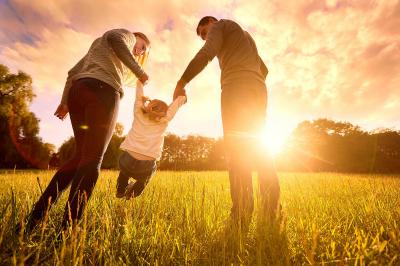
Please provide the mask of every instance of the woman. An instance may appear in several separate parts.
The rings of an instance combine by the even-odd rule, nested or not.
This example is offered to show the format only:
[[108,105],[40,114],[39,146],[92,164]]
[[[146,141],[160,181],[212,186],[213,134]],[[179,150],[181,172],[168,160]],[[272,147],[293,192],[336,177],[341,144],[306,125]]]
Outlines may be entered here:
[[61,102],[54,115],[63,120],[69,112],[75,138],[76,148],[73,157],[61,167],[53,177],[48,186],[32,210],[27,225],[27,230],[31,229],[42,220],[47,211],[65,189],[71,184],[71,188],[63,219],[62,227],[66,228],[70,222],[75,223],[79,220],[84,210],[86,203],[90,197],[98,178],[103,157],[112,135],[116,122],[120,98],[123,94],[123,86],[131,71],[141,83],[146,83],[149,78],[142,68],[147,58],[150,42],[144,34],[139,32],[132,33],[124,29],[115,29],[107,32],[101,37],[94,41],[86,55],[69,71]]

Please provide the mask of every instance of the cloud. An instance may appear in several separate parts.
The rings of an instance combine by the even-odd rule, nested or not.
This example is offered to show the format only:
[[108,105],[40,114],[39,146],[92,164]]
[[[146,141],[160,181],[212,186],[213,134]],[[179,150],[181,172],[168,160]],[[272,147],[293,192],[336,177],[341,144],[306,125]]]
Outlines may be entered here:
[[[295,126],[296,122],[322,116],[359,123],[366,127],[396,126],[400,128],[400,123],[394,114],[400,112],[399,96],[400,50],[400,1],[337,1],[333,0],[273,1],[171,1],[167,4],[159,1],[148,1],[135,4],[131,1],[58,1],[50,3],[43,0],[32,1],[17,0],[0,2],[0,61],[15,69],[20,69],[32,75],[37,96],[35,108],[40,111],[40,103],[48,104],[43,97],[52,97],[55,106],[61,94],[67,71],[85,54],[92,41],[108,29],[121,27],[146,33],[150,37],[152,44],[147,70],[152,78],[146,92],[152,97],[170,100],[173,88],[189,61],[203,43],[197,37],[194,30],[200,17],[211,14],[219,18],[229,18],[235,20],[253,35],[261,56],[268,65],[270,72],[267,82],[269,90],[269,114],[271,123]],[[222,133],[219,112],[219,65],[215,61],[188,85],[188,103],[171,126],[171,131],[181,134],[198,133],[214,136]],[[121,107],[120,118],[128,129],[130,123],[131,99],[125,98]],[[37,114],[48,127],[54,122],[43,114]],[[126,97],[134,97],[128,92]]]

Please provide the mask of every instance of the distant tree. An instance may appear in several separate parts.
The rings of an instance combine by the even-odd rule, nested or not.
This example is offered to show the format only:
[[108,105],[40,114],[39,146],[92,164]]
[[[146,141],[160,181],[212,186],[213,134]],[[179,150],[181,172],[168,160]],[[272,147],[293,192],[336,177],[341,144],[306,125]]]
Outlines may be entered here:
[[119,158],[122,152],[123,151],[119,148],[121,144],[124,139],[123,134],[124,127],[121,123],[117,123],[115,127],[114,133],[107,148],[102,164],[102,168],[111,169],[116,169],[118,168],[118,164]]
[[165,137],[164,144],[164,148],[159,165],[160,169],[177,170],[220,170],[225,168],[224,154],[221,140],[217,140],[201,136],[195,136],[191,135],[183,138],[173,134],[169,134]]
[[75,151],[75,141],[74,137],[70,137],[69,139],[63,142],[63,144],[59,147],[58,152],[57,154],[60,162],[60,164],[62,164],[69,160],[73,155]]
[[12,74],[6,66],[0,64],[0,148],[1,152],[0,159],[0,167],[5,168],[13,168],[11,167],[26,168],[30,167],[39,168],[47,168],[51,152],[53,152],[54,147],[50,144],[44,143],[38,135],[39,131],[39,120],[34,113],[30,112],[28,107],[35,96],[32,90],[32,80],[30,76],[21,71],[16,74]]
[[374,157],[373,163],[371,167],[374,172],[400,172],[400,131],[397,131],[389,129],[383,129],[383,130],[372,132],[371,135],[372,142],[374,143]]
[[57,153],[53,153],[50,158],[49,163],[49,168],[58,168],[60,165],[60,161],[59,157]]
[[377,172],[400,171],[399,150],[400,140],[398,132],[388,131],[373,134],[363,131],[359,127],[347,122],[338,122],[326,119],[318,119],[311,121],[305,121],[299,124],[291,135],[283,153],[278,158],[278,168],[286,170],[305,171],[328,171],[351,172]]

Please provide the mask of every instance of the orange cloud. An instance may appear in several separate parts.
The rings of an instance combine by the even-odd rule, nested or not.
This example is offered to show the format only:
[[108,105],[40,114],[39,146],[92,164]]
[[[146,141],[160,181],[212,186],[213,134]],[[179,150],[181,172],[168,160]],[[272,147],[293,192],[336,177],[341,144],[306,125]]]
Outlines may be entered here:
[[[400,112],[399,96],[400,50],[400,1],[391,0],[378,2],[329,0],[325,1],[204,1],[200,2],[172,1],[167,4],[157,1],[149,1],[136,4],[131,1],[58,1],[50,3],[44,0],[32,1],[17,0],[0,4],[0,60],[14,69],[21,69],[32,75],[38,101],[51,94],[56,105],[61,94],[67,71],[85,53],[93,40],[108,29],[121,27],[146,33],[153,42],[147,67],[151,80],[147,88],[148,95],[169,101],[175,84],[190,60],[202,43],[195,34],[195,28],[200,17],[210,14],[220,18],[229,18],[236,21],[252,34],[258,46],[260,55],[266,62],[270,70],[267,82],[269,90],[269,119],[271,123],[287,128],[305,119],[327,117],[355,122],[369,128],[385,126],[400,127],[400,123],[394,114]],[[171,126],[171,131],[179,134],[198,133],[216,136],[222,133],[219,115],[219,67],[215,61],[188,85],[188,103]],[[130,125],[130,114],[133,95],[129,90],[121,106],[120,117],[127,129]],[[48,127],[54,122],[44,115],[38,114]]]

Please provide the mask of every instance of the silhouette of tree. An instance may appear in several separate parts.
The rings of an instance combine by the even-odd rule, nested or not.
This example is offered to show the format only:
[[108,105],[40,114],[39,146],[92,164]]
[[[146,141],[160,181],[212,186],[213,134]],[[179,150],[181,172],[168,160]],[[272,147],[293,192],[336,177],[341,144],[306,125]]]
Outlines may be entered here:
[[42,139],[38,137],[39,129],[39,120],[34,113],[30,112],[28,107],[35,96],[32,90],[32,80],[30,76],[21,71],[16,74],[12,74],[6,66],[0,64],[0,148],[1,152],[0,159],[0,167],[7,168],[26,168],[30,167],[37,168],[47,168],[50,157],[50,153],[54,150],[54,145],[43,143]]

